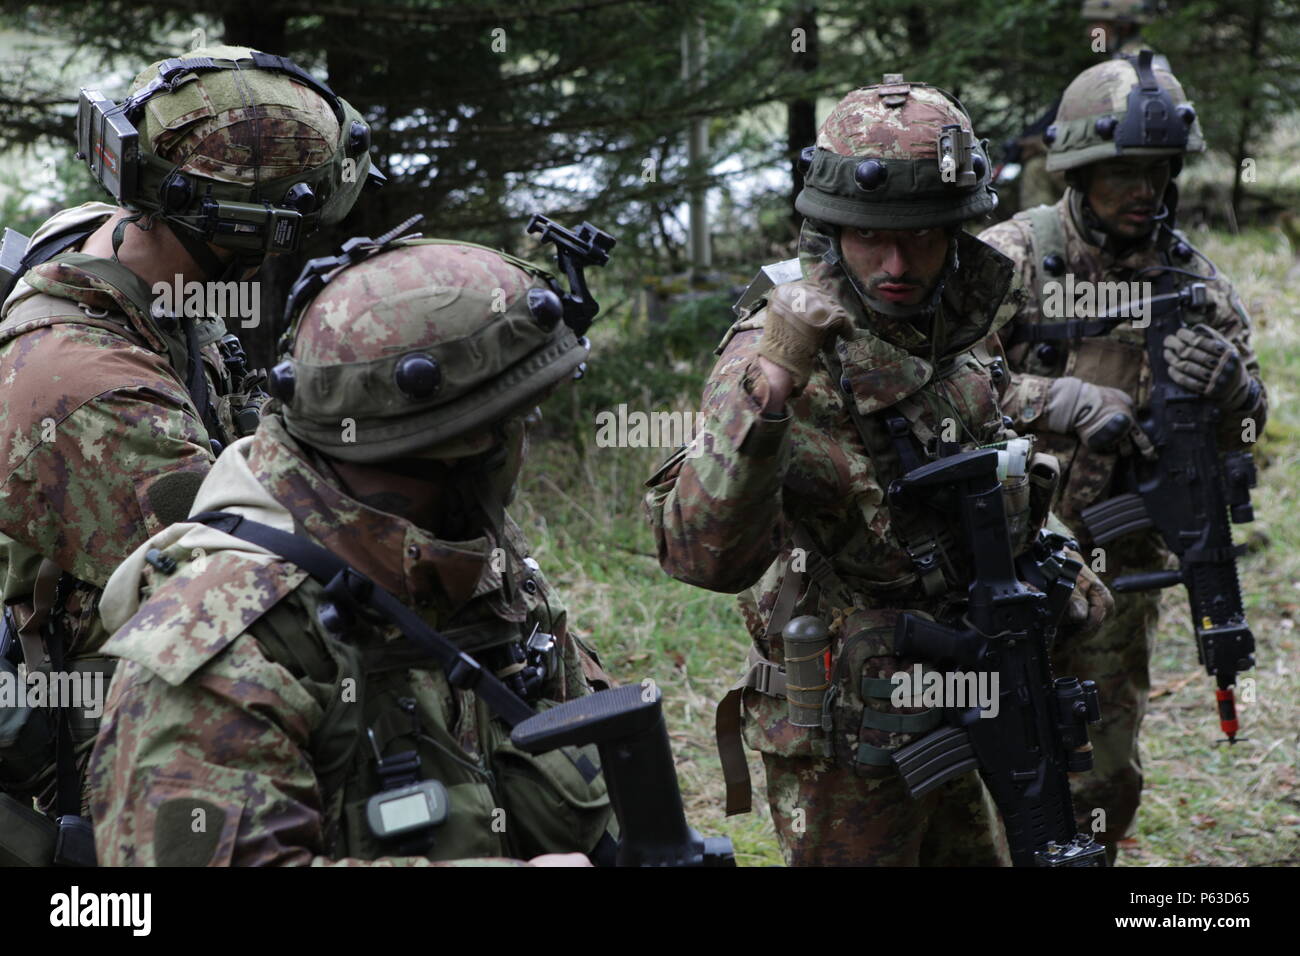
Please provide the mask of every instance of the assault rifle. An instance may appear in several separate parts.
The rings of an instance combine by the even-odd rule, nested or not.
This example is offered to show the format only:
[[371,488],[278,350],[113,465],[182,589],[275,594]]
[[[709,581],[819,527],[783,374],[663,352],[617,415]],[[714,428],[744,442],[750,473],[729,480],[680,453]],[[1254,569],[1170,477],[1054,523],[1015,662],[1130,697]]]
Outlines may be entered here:
[[893,759],[914,798],[972,769],[978,770],[1002,815],[1014,866],[1106,866],[1105,849],[1088,835],[1077,832],[1067,773],[1088,770],[1093,765],[1086,724],[1100,719],[1096,684],[1067,676],[1053,680],[1048,652],[1082,564],[1064,555],[1067,538],[1043,531],[1030,553],[1014,561],[998,471],[999,449],[984,448],[951,455],[914,469],[890,485],[890,508],[934,507],[959,517],[973,574],[959,627],[905,613],[898,617],[894,639],[895,654],[966,670],[984,670],[994,676],[999,708],[992,718],[977,707],[945,709],[948,725],[895,752]]
[[1118,592],[1159,589],[1182,583],[1187,590],[1200,662],[1216,680],[1220,726],[1230,744],[1235,742],[1238,729],[1233,688],[1239,672],[1254,667],[1254,640],[1246,620],[1235,562],[1241,551],[1233,546],[1231,524],[1253,521],[1250,491],[1257,481],[1253,460],[1249,452],[1219,453],[1216,436],[1222,415],[1215,403],[1172,382],[1163,353],[1163,340],[1183,326],[1182,309],[1195,312],[1205,309],[1206,288],[1199,282],[1173,292],[1173,274],[1166,270],[1154,284],[1146,343],[1153,387],[1145,416],[1138,423],[1156,448],[1155,460],[1130,455],[1119,479],[1126,492],[1082,511],[1081,518],[1095,542],[1103,546],[1129,533],[1154,527],[1179,561],[1179,569],[1121,576],[1111,585]]
[[612,805],[621,829],[615,865],[638,867],[735,866],[734,855],[729,838],[702,838],[686,821],[658,688],[648,683],[605,690],[553,707],[515,726],[511,742],[524,751],[535,754],[566,746],[597,745]]

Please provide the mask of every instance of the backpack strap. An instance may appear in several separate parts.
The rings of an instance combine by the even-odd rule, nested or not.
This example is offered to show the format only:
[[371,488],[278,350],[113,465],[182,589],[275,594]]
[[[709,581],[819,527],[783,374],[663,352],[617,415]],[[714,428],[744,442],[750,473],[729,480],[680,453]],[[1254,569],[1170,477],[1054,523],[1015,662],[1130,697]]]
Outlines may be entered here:
[[1052,279],[1044,266],[1044,260],[1049,256],[1058,256],[1064,263],[1065,253],[1065,236],[1057,208],[1050,205],[1038,205],[1023,213],[1030,225],[1032,253],[1038,276],[1037,295],[1037,302],[1041,305],[1044,298],[1046,284]]
[[[157,327],[151,334],[163,333],[158,341],[166,350],[170,364],[182,381],[213,446],[213,454],[218,455],[228,441],[211,400],[201,353],[202,348],[225,335],[224,323],[212,321],[202,323],[190,316],[178,317],[171,328],[163,326],[164,320],[153,315],[153,292],[140,277],[119,262],[80,253],[68,253],[61,260],[109,285],[117,292],[119,305],[129,304],[145,322],[153,322]],[[145,335],[128,314],[118,325],[126,328],[134,338]]]

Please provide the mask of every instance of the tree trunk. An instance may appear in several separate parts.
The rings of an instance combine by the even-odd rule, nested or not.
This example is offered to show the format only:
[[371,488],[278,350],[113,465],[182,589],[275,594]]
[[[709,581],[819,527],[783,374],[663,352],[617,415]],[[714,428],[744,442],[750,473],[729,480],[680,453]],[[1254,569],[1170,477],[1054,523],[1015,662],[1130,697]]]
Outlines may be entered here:
[[1250,81],[1245,87],[1248,92],[1242,97],[1237,137],[1233,151],[1234,167],[1234,180],[1231,200],[1234,222],[1242,221],[1242,201],[1244,197],[1243,166],[1254,124],[1254,84],[1253,79],[1257,72],[1262,43],[1265,0],[1253,0],[1250,17],[1249,34]]
[[[800,154],[804,148],[815,144],[817,132],[815,99],[799,98],[787,103],[787,154],[791,167],[790,218],[793,236],[797,236],[802,223],[802,216],[794,210],[794,201],[803,186],[803,175],[800,163]],[[803,29],[804,52],[791,51],[791,65],[794,70],[811,75],[817,70],[819,63],[819,52],[816,8],[802,2],[795,8],[790,30]]]

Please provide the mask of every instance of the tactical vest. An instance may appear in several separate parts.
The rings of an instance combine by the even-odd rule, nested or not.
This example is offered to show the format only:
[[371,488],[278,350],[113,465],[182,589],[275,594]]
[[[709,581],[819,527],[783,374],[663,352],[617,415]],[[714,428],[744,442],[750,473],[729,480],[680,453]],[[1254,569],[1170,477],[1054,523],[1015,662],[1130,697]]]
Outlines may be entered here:
[[[1133,398],[1135,408],[1142,409],[1150,396],[1151,374],[1146,355],[1146,329],[1135,327],[1130,319],[1115,321],[1083,316],[1063,320],[1042,315],[1048,284],[1063,281],[1070,264],[1066,256],[1066,234],[1059,207],[1042,205],[1016,215],[1031,228],[1031,253],[1036,269],[1035,310],[1028,320],[1017,318],[1006,347],[1018,372],[1049,377],[1072,376],[1094,384],[1119,389]],[[1073,436],[1047,434],[1047,449],[1059,458],[1062,476],[1060,499],[1064,516],[1073,520],[1079,507],[1101,503],[1110,497],[1119,458],[1114,452],[1096,452],[1088,449]],[[1139,563],[1156,560],[1150,549],[1161,550],[1153,533],[1143,538],[1145,545],[1133,540],[1121,546],[1139,548]],[[1195,280],[1176,273],[1174,285],[1176,290]],[[1152,264],[1172,265],[1169,253],[1163,250]],[[1079,278],[1089,281],[1112,281],[1103,277],[1087,275]]]
[[[590,852],[601,841],[610,820],[610,806],[595,747],[568,748],[533,756],[512,746],[507,728],[496,720],[482,698],[450,687],[433,658],[406,641],[386,639],[386,629],[356,617],[342,636],[324,627],[335,599],[311,577],[298,588],[295,601],[280,601],[248,629],[269,659],[287,668],[325,711],[308,744],[310,759],[318,784],[325,826],[323,845],[329,858],[374,860],[386,856],[424,856],[436,861],[495,856],[522,858],[553,852]],[[448,815],[439,825],[406,839],[380,840],[367,822],[367,807],[375,795],[426,780],[438,780],[447,791]],[[462,651],[482,660],[494,651],[528,638],[521,623],[492,618],[440,631]],[[503,538],[510,576],[522,584],[533,579],[513,541]],[[480,749],[470,754],[455,733],[465,723],[464,707],[474,707],[473,721]],[[435,701],[434,715],[417,703]],[[303,626],[303,608],[308,611],[308,627]]]
[[[1066,236],[1057,206],[1039,206],[1016,215],[1015,219],[1029,223],[1032,237],[1032,254],[1038,280],[1035,292],[1036,315],[1032,322],[1017,320],[1008,347],[1024,353],[1020,365],[1025,373],[1040,375],[1077,377],[1097,385],[1119,388],[1138,402],[1150,383],[1145,370],[1145,332],[1127,323],[1110,323],[1085,317],[1060,321],[1047,321],[1042,314],[1048,284],[1061,281],[1069,265],[1066,255]],[[1049,263],[1061,263],[1055,274],[1048,267]]]

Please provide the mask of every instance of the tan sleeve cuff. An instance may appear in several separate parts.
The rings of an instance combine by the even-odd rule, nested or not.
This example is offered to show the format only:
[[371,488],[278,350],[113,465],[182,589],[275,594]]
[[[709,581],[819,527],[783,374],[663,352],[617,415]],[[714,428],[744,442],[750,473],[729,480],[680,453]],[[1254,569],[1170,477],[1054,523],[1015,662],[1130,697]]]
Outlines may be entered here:
[[1012,418],[1014,428],[1021,433],[1040,430],[1034,424],[1044,413],[1048,398],[1048,392],[1053,381],[1052,377],[1018,373],[1013,376],[1012,384],[1003,397],[1003,411]]

